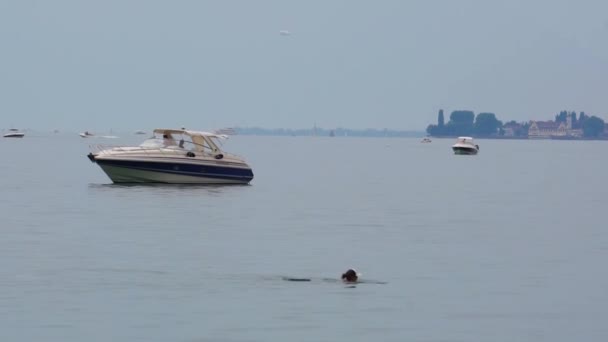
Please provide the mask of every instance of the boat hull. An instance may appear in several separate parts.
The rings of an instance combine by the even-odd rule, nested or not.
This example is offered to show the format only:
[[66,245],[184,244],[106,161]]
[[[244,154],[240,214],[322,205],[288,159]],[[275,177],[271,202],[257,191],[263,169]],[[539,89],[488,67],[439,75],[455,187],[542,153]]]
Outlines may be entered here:
[[464,147],[452,147],[453,150],[456,155],[476,155],[478,152],[478,150],[474,148]]
[[2,137],[7,138],[23,138],[25,134],[23,133],[8,133],[10,134],[6,134]]
[[89,154],[89,159],[98,164],[110,179],[115,183],[154,183],[177,184],[248,184],[253,178],[253,173],[250,168],[222,166],[205,163],[194,163],[172,162],[149,161],[116,159],[101,159]]

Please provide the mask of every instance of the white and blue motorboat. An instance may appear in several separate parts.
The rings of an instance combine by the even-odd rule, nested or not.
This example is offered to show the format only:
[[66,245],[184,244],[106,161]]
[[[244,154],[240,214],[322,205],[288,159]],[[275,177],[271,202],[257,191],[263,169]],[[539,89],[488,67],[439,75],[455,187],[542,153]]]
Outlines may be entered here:
[[88,158],[93,162],[99,165],[102,169],[114,183],[157,183],[180,184],[248,184],[253,178],[252,168],[241,157],[224,152],[221,148],[220,140],[227,137],[212,133],[193,131],[182,129],[155,129],[152,137],[148,139],[138,146],[130,147],[114,147],[94,146],[94,151],[88,154]]
[[6,138],[23,138],[25,134],[26,133],[21,132],[17,129],[12,128],[10,129],[9,129],[8,133],[4,134],[3,137]]
[[479,145],[475,144],[472,137],[458,137],[457,143],[452,146],[453,152],[457,155],[474,155],[478,154],[479,150]]

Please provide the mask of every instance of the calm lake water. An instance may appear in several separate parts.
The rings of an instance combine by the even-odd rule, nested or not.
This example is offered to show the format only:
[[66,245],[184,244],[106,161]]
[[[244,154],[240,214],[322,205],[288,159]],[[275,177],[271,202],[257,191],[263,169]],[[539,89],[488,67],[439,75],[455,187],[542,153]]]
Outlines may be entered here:
[[[416,139],[273,137],[234,136],[225,144],[227,150],[247,157],[256,175],[250,186],[211,187],[191,186],[112,186],[106,175],[86,158],[89,143],[138,143],[138,136],[109,140],[82,139],[76,135],[32,136],[20,140],[0,139],[0,232],[0,340],[5,341],[558,341],[608,341],[608,275],[604,269],[608,256],[607,142],[478,140],[481,150],[478,156],[454,156],[450,148],[453,140],[435,139],[428,145]],[[353,288],[319,279],[336,277],[352,266],[369,279],[389,282],[385,285],[361,284]],[[319,280],[308,283],[285,282],[280,276],[312,277]]]

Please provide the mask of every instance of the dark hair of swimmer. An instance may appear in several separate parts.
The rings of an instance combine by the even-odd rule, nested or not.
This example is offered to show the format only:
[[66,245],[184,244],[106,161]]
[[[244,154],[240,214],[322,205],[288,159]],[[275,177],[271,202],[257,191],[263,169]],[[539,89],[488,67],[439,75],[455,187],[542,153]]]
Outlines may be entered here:
[[357,282],[358,278],[356,271],[352,270],[354,269],[350,269],[343,273],[341,277],[343,282],[352,283],[353,283]]

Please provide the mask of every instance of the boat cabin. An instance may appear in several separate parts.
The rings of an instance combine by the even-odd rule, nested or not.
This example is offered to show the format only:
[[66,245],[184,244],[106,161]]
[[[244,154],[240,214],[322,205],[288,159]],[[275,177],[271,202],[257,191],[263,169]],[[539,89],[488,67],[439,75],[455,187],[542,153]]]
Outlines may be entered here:
[[153,132],[153,136],[145,141],[140,145],[141,147],[156,148],[181,149],[194,152],[199,152],[217,155],[222,153],[220,139],[226,138],[227,136],[206,132],[172,129],[155,129]]
[[460,143],[469,144],[474,145],[473,138],[471,137],[458,137],[457,142]]
[[480,147],[476,144],[475,144],[472,137],[458,137],[457,141],[455,145],[453,145],[453,149],[463,149],[461,148],[467,149],[469,148],[474,149],[478,151]]

